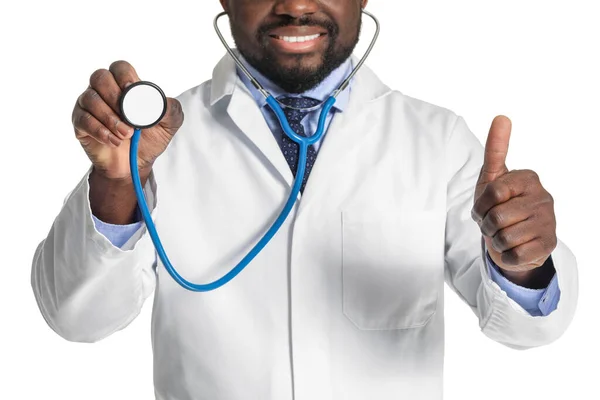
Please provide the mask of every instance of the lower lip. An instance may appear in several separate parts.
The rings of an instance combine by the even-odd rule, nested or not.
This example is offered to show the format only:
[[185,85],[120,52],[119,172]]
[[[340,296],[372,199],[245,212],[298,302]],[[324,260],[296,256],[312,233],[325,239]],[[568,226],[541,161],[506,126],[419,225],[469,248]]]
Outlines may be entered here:
[[322,34],[317,38],[312,40],[301,42],[288,42],[282,39],[279,39],[271,36],[269,37],[270,41],[275,47],[281,51],[292,53],[302,53],[309,52],[314,50],[323,42],[326,35]]

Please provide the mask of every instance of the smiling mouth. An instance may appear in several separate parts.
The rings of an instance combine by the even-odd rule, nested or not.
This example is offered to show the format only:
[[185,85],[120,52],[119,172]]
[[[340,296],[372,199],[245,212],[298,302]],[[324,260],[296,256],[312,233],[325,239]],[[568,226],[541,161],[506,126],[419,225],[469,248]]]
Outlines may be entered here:
[[269,35],[273,38],[284,41],[290,43],[301,43],[313,41],[326,34],[317,33],[317,34],[310,35],[304,36],[287,36],[273,35]]
[[325,38],[327,37],[327,33],[316,33],[308,35],[281,35],[273,34],[269,35],[269,39],[274,48],[280,53],[295,54],[293,55],[311,53],[319,49],[323,49],[325,45]]

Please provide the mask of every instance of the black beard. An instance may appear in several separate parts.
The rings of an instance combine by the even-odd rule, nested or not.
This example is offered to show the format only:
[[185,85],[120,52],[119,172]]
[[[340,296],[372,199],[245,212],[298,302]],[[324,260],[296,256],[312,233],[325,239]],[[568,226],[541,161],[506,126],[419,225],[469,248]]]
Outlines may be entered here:
[[[350,45],[336,49],[335,43],[339,35],[339,27],[331,22],[314,21],[310,16],[304,16],[295,22],[283,21],[275,24],[265,25],[258,30],[256,37],[262,51],[262,56],[249,51],[242,46],[240,47],[234,35],[234,39],[238,50],[245,59],[249,63],[262,74],[287,93],[299,94],[307,91],[315,87],[328,77],[331,73],[345,62],[351,55],[358,41],[362,24],[360,17],[356,36]],[[265,43],[268,37],[267,32],[278,27],[310,25],[327,28],[329,44],[323,56],[323,62],[319,68],[313,69],[297,67],[285,68],[277,64],[273,53]],[[299,60],[304,56],[300,54],[296,56]],[[231,32],[235,32],[233,25]]]

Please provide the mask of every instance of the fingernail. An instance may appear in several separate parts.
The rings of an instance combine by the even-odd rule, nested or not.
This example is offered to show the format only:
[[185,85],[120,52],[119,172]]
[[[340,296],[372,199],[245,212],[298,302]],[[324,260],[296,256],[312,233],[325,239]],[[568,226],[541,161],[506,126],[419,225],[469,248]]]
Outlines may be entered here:
[[116,124],[116,128],[119,133],[125,138],[127,138],[129,131],[128,126],[121,122],[122,121],[117,121]]
[[117,147],[122,143],[122,141],[116,137],[112,135],[111,134],[109,141],[110,139],[111,144]]

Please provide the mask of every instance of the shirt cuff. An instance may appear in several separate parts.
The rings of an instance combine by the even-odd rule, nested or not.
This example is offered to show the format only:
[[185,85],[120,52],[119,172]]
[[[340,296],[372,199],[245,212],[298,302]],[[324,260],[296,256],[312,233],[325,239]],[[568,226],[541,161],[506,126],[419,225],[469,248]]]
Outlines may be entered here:
[[124,225],[116,225],[107,223],[102,221],[92,214],[96,229],[102,234],[116,247],[121,248],[134,234],[142,225],[144,223],[141,221],[130,224]]
[[560,289],[559,289],[557,276],[556,273],[546,289],[532,289],[520,286],[512,282],[502,275],[498,267],[491,258],[486,249],[486,257],[488,269],[491,278],[507,295],[510,298],[518,304],[532,316],[546,316],[556,309],[560,298]]

